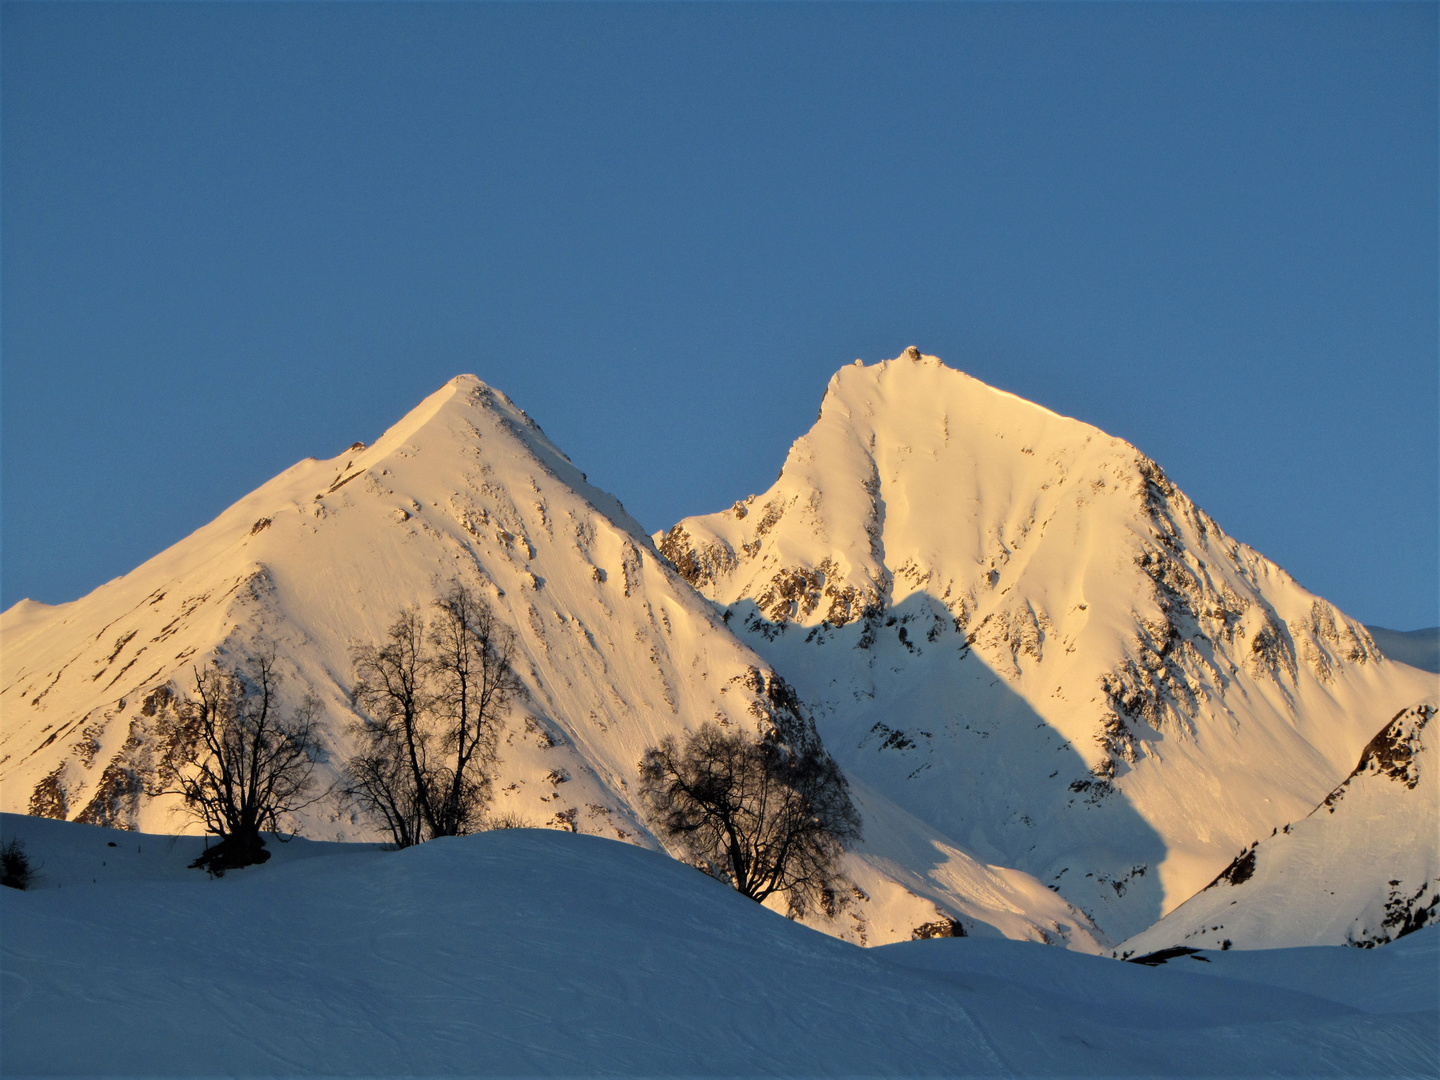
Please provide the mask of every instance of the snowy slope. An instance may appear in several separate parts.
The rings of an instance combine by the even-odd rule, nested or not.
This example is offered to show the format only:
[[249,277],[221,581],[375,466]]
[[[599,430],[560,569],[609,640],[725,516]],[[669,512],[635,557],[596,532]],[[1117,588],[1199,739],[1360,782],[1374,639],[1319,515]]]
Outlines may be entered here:
[[[350,753],[352,643],[377,641],[403,605],[424,605],[453,579],[475,586],[519,636],[518,673],[526,688],[503,737],[495,809],[534,823],[655,845],[629,792],[642,751],[662,738],[712,720],[753,729],[772,721],[809,724],[788,702],[771,668],[728,630],[715,610],[672,569],[615,499],[595,487],[516,405],[472,376],[460,376],[428,398],[368,448],[360,444],[331,460],[305,460],[242,499],[211,523],[127,575],[72,603],[51,607],[24,601],[4,614],[0,686],[0,803],[4,809],[97,824],[162,831],[182,828],[169,803],[142,796],[153,750],[152,726],[166,692],[193,689],[195,665],[273,647],[291,700],[313,693],[323,707],[329,752],[327,780]],[[909,938],[914,927],[957,916],[974,931],[996,926],[1017,936],[1062,940],[1096,952],[1109,945],[1079,913],[1027,875],[1009,871],[1003,888],[994,887],[997,873],[956,850],[938,853],[921,839],[925,827],[875,793],[866,801],[878,846],[851,859],[850,871],[863,895],[829,930],[872,943]],[[314,838],[369,838],[372,834],[331,800],[311,810],[303,831]],[[928,862],[897,868],[894,850]]]
[[1256,552],[1230,538],[1134,446],[984,384],[913,349],[893,361],[842,368],[829,382],[815,426],[792,446],[775,486],[720,513],[684,520],[656,541],[687,579],[724,609],[726,621],[794,684],[846,772],[985,861],[1021,869],[1056,889],[1117,939],[1136,933],[1200,889],[1250,840],[1304,814],[1347,773],[1380,718],[1434,691],[1435,677],[1385,660],[1364,629]]
[[[1236,954],[1151,968],[1006,940],[941,939],[863,950],[789,922],[687,867],[631,845],[551,831],[519,830],[430,843],[399,852],[322,845],[214,880],[176,867],[187,839],[121,833],[110,858],[129,864],[129,879],[55,883],[31,893],[0,888],[1,1035],[7,1075],[1049,1076],[1432,1075],[1438,1070],[1437,931],[1428,929],[1378,950],[1316,949]],[[23,836],[38,861],[79,868],[104,832],[71,823],[6,816],[0,834]]]
[[1368,743],[1352,773],[1306,817],[1247,847],[1215,881],[1155,925],[1121,945],[1120,955],[1142,954],[1169,947],[1266,949],[1316,945],[1379,944],[1398,938],[1440,917],[1440,767],[1436,764],[1440,735],[1435,724],[1435,698],[1402,711]]

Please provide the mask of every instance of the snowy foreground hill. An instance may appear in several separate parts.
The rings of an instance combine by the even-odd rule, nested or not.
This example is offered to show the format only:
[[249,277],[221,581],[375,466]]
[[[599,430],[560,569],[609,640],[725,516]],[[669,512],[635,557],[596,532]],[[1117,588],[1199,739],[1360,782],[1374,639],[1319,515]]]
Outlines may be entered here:
[[[170,801],[143,794],[154,767],[156,717],[172,694],[193,691],[195,666],[273,649],[291,701],[308,694],[319,699],[329,757],[323,768],[329,780],[352,751],[351,646],[379,640],[404,605],[425,605],[454,579],[476,588],[518,636],[522,695],[501,744],[494,810],[536,824],[656,846],[631,792],[643,749],[709,720],[754,731],[773,722],[809,725],[771,666],[735,637],[715,609],[665,561],[615,498],[595,488],[520,408],[473,376],[454,378],[368,447],[358,443],[334,459],[301,461],[168,550],[76,602],[51,607],[24,600],[3,614],[0,689],[0,809],[157,833],[183,827]],[[826,931],[866,944],[909,939],[916,927],[958,919],[972,932],[1057,941],[1097,953],[1111,944],[1083,915],[1028,874],[975,860],[875,791],[856,790],[868,838],[845,867],[859,891]],[[300,825],[311,839],[373,839],[370,829],[331,800],[314,808]]]
[[[1364,628],[1226,532],[1134,447],[1091,426],[999,391],[912,349],[892,361],[843,368],[829,381],[815,426],[792,446],[775,486],[720,513],[684,520],[655,540],[691,583],[722,606],[728,623],[798,689],[830,751],[852,779],[897,804],[976,859],[1025,871],[1063,895],[1116,941],[1138,933],[1201,889],[1252,843],[1307,814],[1350,772],[1365,746],[1396,712],[1435,695],[1436,676],[1386,659]],[[1383,899],[1389,877],[1379,858],[1366,861],[1367,886]],[[1373,836],[1390,858],[1395,830]],[[1440,814],[1414,799],[1434,823]]]
[[1320,948],[1195,954],[1150,967],[1000,939],[948,938],[862,949],[788,921],[679,863],[632,845],[556,831],[515,830],[433,842],[399,852],[299,840],[277,847],[271,862],[214,880],[183,868],[202,841],[3,815],[0,835],[22,837],[41,870],[31,892],[0,889],[4,1074],[67,1075],[950,1076],[1434,1076],[1440,1069],[1440,929],[1425,928],[1381,949]]

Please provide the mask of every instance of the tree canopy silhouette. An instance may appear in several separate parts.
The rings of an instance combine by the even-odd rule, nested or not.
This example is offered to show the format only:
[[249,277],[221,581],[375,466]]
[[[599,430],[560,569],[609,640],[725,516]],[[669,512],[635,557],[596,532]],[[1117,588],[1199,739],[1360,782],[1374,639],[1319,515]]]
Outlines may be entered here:
[[195,674],[195,695],[183,697],[162,715],[157,727],[161,750],[152,794],[179,794],[183,809],[220,840],[191,865],[215,874],[268,860],[261,832],[282,832],[296,812],[325,796],[313,794],[313,770],[320,753],[316,728],[317,703],[307,697],[295,710],[283,710],[276,691],[280,681],[274,657],[267,653],[230,668],[218,660]]
[[760,903],[775,893],[784,895],[792,918],[818,907],[832,916],[841,901],[839,859],[846,845],[861,838],[861,821],[839,767],[815,738],[785,742],[777,731],[755,738],[708,723],[680,741],[672,736],[646,751],[640,763],[640,795],[661,838],[680,848],[688,861]]
[[356,672],[354,699],[366,715],[355,730],[363,749],[347,762],[345,792],[400,848],[439,836],[462,835],[481,827],[496,755],[497,737],[511,701],[522,687],[513,670],[514,634],[473,591],[457,583],[432,604],[428,624],[416,608],[402,609],[381,643],[356,646],[352,654]]

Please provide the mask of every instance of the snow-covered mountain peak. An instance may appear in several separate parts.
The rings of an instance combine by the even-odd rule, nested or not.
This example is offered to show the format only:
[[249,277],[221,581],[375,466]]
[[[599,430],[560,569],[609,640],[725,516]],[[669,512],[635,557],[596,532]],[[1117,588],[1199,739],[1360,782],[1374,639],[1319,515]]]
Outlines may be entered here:
[[[841,626],[874,619],[913,600],[935,621],[920,628],[931,643],[952,630],[987,654],[997,672],[1016,685],[1062,640],[1071,666],[1092,651],[1134,646],[1211,671],[1214,658],[1193,641],[1236,643],[1239,662],[1289,706],[1300,667],[1327,684],[1338,666],[1382,663],[1367,632],[1326,602],[1302,590],[1283,570],[1233,539],[1177,489],[1160,467],[1130,444],[947,367],[934,357],[908,354],[875,365],[843,367],[831,378],[815,426],[793,444],[775,487],[718,514],[684,520],[656,540],[689,581],[772,637],[786,626],[813,628],[822,636]],[[1145,703],[1164,712],[1172,703]]]
[[[503,466],[510,473],[537,468],[573,489],[620,527],[643,541],[645,532],[612,495],[590,485],[587,478],[547,436],[535,421],[506,395],[472,374],[456,375],[392,426],[371,446],[337,456],[347,477],[389,466],[395,461],[425,456],[424,467],[431,467],[437,459],[449,458],[451,465],[464,461],[480,462],[482,469]],[[335,483],[347,482],[342,475]]]
[[[294,691],[318,695],[334,715],[331,744],[343,756],[349,718],[350,649],[358,642],[377,641],[402,606],[424,606],[454,579],[478,589],[519,634],[527,692],[522,727],[531,740],[577,717],[589,718],[603,732],[616,722],[628,731],[609,745],[596,783],[620,785],[643,749],[671,727],[655,716],[709,718],[731,712],[755,720],[744,692],[718,699],[733,676],[763,689],[772,676],[747,674],[763,664],[730,636],[711,610],[656,557],[643,531],[613,497],[595,488],[525,413],[501,393],[469,374],[447,382],[368,446],[358,443],[333,459],[304,459],[248,495],[183,541],[78,601],[53,607],[25,602],[5,613],[3,770],[7,806],[105,824],[170,824],[163,810],[141,799],[146,703],[161,685],[182,692],[194,683],[191,669],[211,656],[243,656],[258,647],[273,648]],[[693,688],[673,667],[679,661],[698,676]]]
[[[1175,486],[1156,463],[1122,439],[988,385],[917,351],[878,364],[845,366],[830,380],[816,423],[793,444],[775,486],[720,513],[686,519],[656,539],[660,549],[799,690],[844,766],[943,832],[1054,884],[1117,931],[1145,925],[1204,885],[1251,836],[1304,813],[1350,769],[1378,714],[1424,695],[1431,684],[1381,657],[1365,629],[1224,530]],[[1096,827],[1114,854],[1097,860]]]
[[[973,610],[976,599],[954,595],[980,565],[998,581],[1038,524],[1042,530],[1082,476],[1093,484],[1083,507],[1092,514],[1094,503],[1143,504],[1151,484],[1170,487],[1158,468],[1121,440],[984,383],[918,351],[876,364],[843,367],[829,381],[816,424],[792,446],[775,487],[763,497],[752,496],[725,514],[683,522],[660,542],[690,581],[726,603],[743,595],[755,597],[764,617],[773,623],[844,625],[870,607],[895,605],[914,593],[940,583],[938,596]],[[763,588],[752,571],[770,576]]]
[[[882,411],[871,406],[884,403],[885,411],[896,414],[928,415],[936,419],[955,408],[990,426],[1031,413],[1061,421],[1074,429],[1100,435],[1099,429],[1059,414],[1039,404],[988,384],[962,370],[949,366],[938,356],[924,353],[912,346],[896,357],[868,365],[858,360],[837,370],[827,386],[827,397],[832,393],[853,403],[865,402],[864,412],[877,415]],[[1006,409],[1006,418],[986,414],[986,409]]]

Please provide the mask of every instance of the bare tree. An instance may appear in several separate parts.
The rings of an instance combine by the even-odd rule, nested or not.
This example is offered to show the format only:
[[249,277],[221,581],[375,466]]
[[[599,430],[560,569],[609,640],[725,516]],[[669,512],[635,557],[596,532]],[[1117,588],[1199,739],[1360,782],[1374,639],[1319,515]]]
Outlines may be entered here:
[[816,907],[833,916],[843,880],[837,864],[845,845],[860,838],[861,824],[842,773],[816,738],[787,745],[776,731],[757,739],[707,723],[679,743],[673,736],[647,750],[640,763],[641,783],[639,792],[661,837],[678,846],[693,864],[760,903],[774,894],[784,894],[792,919]]
[[347,794],[402,847],[438,836],[464,835],[481,827],[496,755],[497,737],[512,698],[522,687],[513,671],[514,636],[481,598],[457,582],[435,602],[428,628],[414,608],[402,611],[380,645],[358,645],[353,651],[357,679],[353,698],[368,715],[356,729],[364,747],[347,765]]
[[353,694],[357,704],[369,714],[356,729],[365,749],[347,762],[345,792],[369,816],[388,831],[398,848],[421,842],[426,822],[424,801],[435,784],[430,766],[430,726],[426,718],[430,707],[427,685],[432,664],[426,654],[424,628],[419,612],[412,608],[401,612],[381,645],[356,646],[351,653],[358,679]]
[[436,772],[438,782],[434,800],[433,835],[460,835],[474,830],[489,798],[489,787],[500,721],[520,684],[512,669],[514,635],[507,626],[497,621],[490,607],[471,591],[456,583],[435,605],[436,615],[430,628],[435,684],[431,707],[439,727],[439,745],[445,756]]
[[297,812],[325,795],[312,795],[314,765],[320,755],[315,722],[318,706],[310,698],[288,713],[281,708],[276,692],[280,680],[273,656],[262,655],[233,669],[216,662],[204,670],[195,670],[195,693],[161,716],[158,732],[163,749],[152,794],[177,794],[183,797],[183,809],[221,840],[190,865],[221,875],[226,870],[264,862],[269,858],[261,832],[280,832]]

